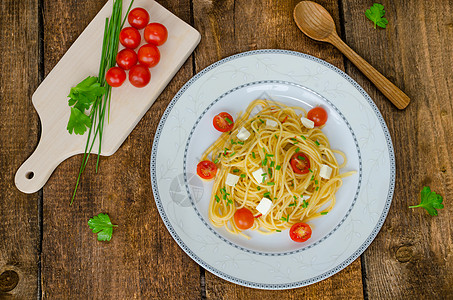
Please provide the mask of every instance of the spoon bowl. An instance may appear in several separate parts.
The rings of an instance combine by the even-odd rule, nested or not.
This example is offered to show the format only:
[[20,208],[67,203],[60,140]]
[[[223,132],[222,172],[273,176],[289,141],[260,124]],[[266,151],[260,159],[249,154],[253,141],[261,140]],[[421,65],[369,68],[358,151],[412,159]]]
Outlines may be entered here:
[[350,61],[354,63],[363,74],[370,79],[381,92],[399,109],[404,109],[410,102],[410,98],[403,92],[373,67],[341,40],[336,31],[335,27],[335,23],[332,17],[324,7],[312,1],[302,1],[295,6],[294,13],[294,18],[295,22],[301,31],[312,39],[320,41],[329,42],[342,52]]
[[335,24],[333,18],[326,9],[322,6],[318,4],[311,1],[302,1],[295,6],[294,13],[294,19],[299,29],[305,34],[311,38],[320,41],[327,41],[332,34],[336,34]]

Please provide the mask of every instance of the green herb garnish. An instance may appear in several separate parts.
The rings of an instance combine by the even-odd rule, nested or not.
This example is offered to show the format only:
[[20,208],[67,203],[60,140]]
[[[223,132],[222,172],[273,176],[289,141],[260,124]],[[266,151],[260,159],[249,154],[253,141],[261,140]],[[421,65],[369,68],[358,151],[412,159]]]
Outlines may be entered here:
[[427,210],[428,213],[432,216],[437,216],[438,214],[437,210],[435,209],[440,209],[444,208],[443,201],[443,197],[435,192],[432,192],[429,187],[426,186],[422,188],[421,195],[421,200],[420,204],[413,206],[409,206],[409,208],[412,208],[421,207]]
[[95,233],[97,233],[97,239],[100,241],[110,241],[113,233],[113,227],[117,227],[119,225],[116,225],[112,224],[108,214],[105,214],[101,213],[94,217],[90,219],[89,218],[88,224],[90,228]]
[[366,17],[374,23],[374,28],[377,29],[376,25],[382,28],[386,28],[387,23],[388,25],[388,21],[387,19],[383,17],[385,13],[384,7],[383,5],[378,3],[374,3],[370,8],[365,11],[365,13]]
[[278,164],[276,167],[276,170],[280,170],[281,168],[280,164],[279,166]]
[[231,125],[232,124],[233,124],[232,120],[231,120],[227,117],[225,117],[226,122]]
[[269,186],[272,186],[276,184],[273,182],[267,182],[268,187]]
[[241,174],[240,176],[241,178],[245,178],[246,176],[246,174]]
[[216,202],[220,202],[220,198],[216,195],[215,196]]
[[323,215],[327,215],[329,213],[327,212],[322,212],[319,214]]

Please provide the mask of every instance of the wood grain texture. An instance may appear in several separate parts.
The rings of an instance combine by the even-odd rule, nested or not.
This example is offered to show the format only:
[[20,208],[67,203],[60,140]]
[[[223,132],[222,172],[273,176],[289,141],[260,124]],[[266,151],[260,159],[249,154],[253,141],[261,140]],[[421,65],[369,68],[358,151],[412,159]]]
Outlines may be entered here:
[[[453,179],[452,175],[453,167],[451,150],[453,146],[453,72],[453,3],[449,1],[382,1],[389,23],[386,29],[374,29],[372,24],[364,15],[364,11],[371,5],[369,1],[344,1],[345,40],[348,44],[411,97],[412,102],[404,112],[397,111],[376,89],[354,66],[347,62],[346,69],[370,95],[375,101],[388,125],[394,143],[397,166],[397,178],[393,202],[383,229],[365,253],[366,278],[365,285],[370,299],[451,299],[453,295],[453,211],[451,203]],[[408,206],[418,204],[420,200],[420,191],[426,184],[444,197],[445,208],[435,217],[429,216],[424,209],[409,209]]]
[[37,143],[39,128],[38,119],[31,103],[31,96],[39,82],[38,1],[11,1],[0,1],[0,53],[0,66],[1,70],[0,83],[0,103],[2,107],[0,111],[0,130],[2,134],[0,152],[0,165],[2,170],[0,174],[0,299],[29,299],[36,298],[38,293],[39,229],[39,217],[38,206],[40,199],[38,193],[27,195],[21,193],[14,186],[14,173],[20,165],[33,150]]
[[[101,157],[100,172],[95,174],[95,158],[91,159],[84,175],[74,204],[70,208],[69,203],[81,160],[80,156],[69,159],[61,164],[44,188],[43,269],[43,298],[80,299],[160,299],[183,298],[194,299],[200,296],[199,267],[175,243],[166,229],[159,216],[152,196],[149,165],[153,135],[163,111],[175,93],[192,75],[192,63],[190,59],[183,67],[119,149],[112,157]],[[44,2],[44,20],[46,69],[47,73],[103,5],[104,1],[48,1]],[[95,235],[89,229],[87,223],[89,218],[101,212],[109,214],[113,223],[118,224],[111,241],[107,243],[98,242]],[[186,22],[190,21],[189,1],[169,2],[159,2]],[[61,11],[67,12],[65,19],[58,16]]]
[[[195,54],[197,71],[222,58],[240,52],[258,49],[273,48],[278,48],[300,51],[324,59],[343,70],[343,57],[334,47],[325,43],[313,41],[300,32],[292,18],[294,8],[298,1],[239,1],[198,1],[194,2],[194,26],[202,33],[202,40]],[[327,299],[349,298],[358,299],[363,297],[360,258],[343,271],[321,282],[307,287],[284,291],[267,291],[251,289],[227,282],[206,271],[205,281],[206,287],[206,298],[211,299],[298,299],[304,298],[313,299],[321,295]],[[336,1],[322,1],[321,5],[325,6],[338,22],[338,5]]]

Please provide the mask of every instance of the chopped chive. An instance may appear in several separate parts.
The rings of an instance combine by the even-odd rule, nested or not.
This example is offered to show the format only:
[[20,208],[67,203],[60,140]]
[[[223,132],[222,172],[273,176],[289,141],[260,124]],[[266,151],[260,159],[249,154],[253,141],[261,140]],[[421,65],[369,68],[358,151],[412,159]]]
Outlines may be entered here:
[[294,143],[294,145],[298,143],[297,139],[295,138],[290,138]]
[[278,199],[276,198],[278,197],[274,197],[274,200]]
[[319,186],[317,186],[315,190],[316,191],[320,190],[319,189]]
[[263,167],[264,166],[267,165],[268,159],[267,161],[267,156],[262,162]]
[[287,206],[290,207],[296,206],[296,202],[294,202],[289,205]]
[[274,161],[271,161],[270,166],[271,168],[274,167],[275,163]]
[[241,178],[245,178],[246,176],[246,174],[241,174],[240,176]]
[[274,137],[278,139],[278,137],[275,133],[274,136]]
[[296,201],[298,197],[294,195],[293,196]]
[[266,197],[270,196],[270,192],[267,192],[262,195],[265,197]]
[[315,184],[317,185],[318,184],[318,180],[315,180]]
[[272,154],[265,154],[265,157],[274,157],[274,155]]
[[301,138],[305,140],[306,140],[306,137],[302,135],[301,134]]
[[262,149],[265,154],[266,154],[266,151],[264,147]]
[[252,152],[252,156],[255,160],[256,157],[254,152]]
[[276,167],[276,170],[280,170],[281,168],[280,164],[279,166],[278,164]]
[[215,198],[217,202],[220,202],[220,198],[216,195],[215,194]]
[[233,172],[236,173],[240,171],[239,169],[234,169]]
[[231,120],[227,117],[225,117],[225,121],[226,120],[228,124],[232,124],[233,123],[232,120]]
[[257,186],[257,190],[260,191],[261,189],[261,187],[259,186]]
[[314,172],[309,168],[309,170],[312,174]]
[[225,201],[227,199],[227,195],[225,194],[224,193],[222,197]]
[[281,230],[276,230],[276,232],[281,232]]
[[218,159],[215,159],[214,163],[216,164],[220,161]]
[[284,217],[283,216],[280,220],[288,222],[289,220],[289,214],[286,218]]
[[235,143],[233,139],[231,139],[231,144],[234,144],[232,145],[237,144],[236,141]]
[[232,152],[229,156],[232,157],[235,153],[236,155],[236,152]]
[[268,168],[268,172],[270,177],[272,177],[272,169],[270,168]]
[[264,123],[264,120],[260,119],[258,120],[262,123]]
[[238,141],[237,144],[244,145],[244,142],[242,141]]
[[313,181],[315,177],[314,176],[313,174],[310,180]]
[[295,153],[297,153],[301,150],[300,149],[298,146],[295,151]]
[[263,177],[267,175],[267,173],[262,173],[261,176],[263,176]]
[[315,144],[318,146],[320,146],[320,143],[317,141],[315,141]]
[[220,190],[222,193],[226,193],[226,189],[225,188],[221,188]]
[[233,204],[233,201],[230,199],[228,199],[227,202]]
[[268,187],[269,186],[272,186],[276,184],[273,182],[267,182]]
[[324,215],[325,215],[329,212],[322,212],[319,214]]
[[297,159],[304,160],[306,159],[302,156],[300,155],[296,156],[299,158]]
[[307,202],[309,201],[304,200],[302,206],[303,208],[307,208],[309,203]]

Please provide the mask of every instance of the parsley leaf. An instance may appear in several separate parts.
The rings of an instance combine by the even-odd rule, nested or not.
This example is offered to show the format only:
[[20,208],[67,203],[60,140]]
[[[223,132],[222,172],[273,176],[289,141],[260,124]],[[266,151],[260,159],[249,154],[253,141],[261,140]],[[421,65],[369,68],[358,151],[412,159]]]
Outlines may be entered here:
[[71,113],[67,128],[67,129],[71,135],[74,131],[75,134],[84,134],[87,128],[91,127],[91,119],[85,115],[85,110],[89,110],[97,98],[103,95],[106,91],[104,87],[101,87],[97,77],[89,76],[70,90],[68,104],[71,108]]
[[106,214],[100,213],[99,215],[95,216],[88,221],[88,224],[90,228],[93,232],[98,234],[97,240],[101,241],[110,241],[111,238],[113,233],[113,227],[117,227],[119,225],[113,225],[110,220],[109,216]]
[[81,112],[80,110],[74,107],[71,107],[71,112],[67,127],[68,132],[71,134],[74,132],[76,134],[82,135],[87,129],[87,128],[91,127],[92,122],[90,117]]
[[438,214],[437,210],[435,209],[440,209],[444,208],[444,207],[443,203],[442,205],[443,197],[435,192],[432,192],[429,187],[426,186],[422,189],[421,194],[421,201],[419,205],[413,206],[409,206],[409,208],[422,207],[426,209],[431,216],[437,216]]
[[383,5],[378,3],[374,3],[369,9],[367,9],[365,13],[366,17],[374,23],[374,27],[376,30],[376,25],[382,28],[386,28],[387,23],[388,25],[388,21],[387,19],[383,17],[385,13],[384,7]]

